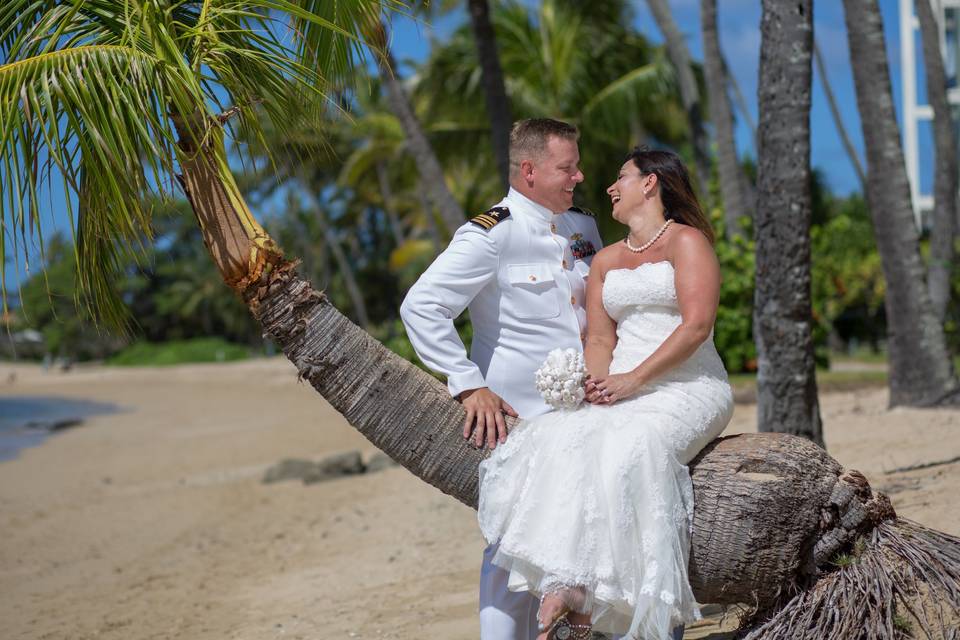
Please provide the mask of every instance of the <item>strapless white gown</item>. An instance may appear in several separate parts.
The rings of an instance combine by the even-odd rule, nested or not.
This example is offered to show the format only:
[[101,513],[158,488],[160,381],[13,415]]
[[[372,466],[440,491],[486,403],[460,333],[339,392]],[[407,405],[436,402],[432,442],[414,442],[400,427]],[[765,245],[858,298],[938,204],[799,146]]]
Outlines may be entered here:
[[[700,614],[688,581],[689,541],[693,515],[693,488],[686,464],[727,425],[732,415],[734,399],[721,361],[710,338],[685,362],[645,388],[638,396],[607,406],[584,405],[575,411],[556,411],[519,424],[480,466],[479,524],[486,541],[500,544],[493,563],[510,571],[509,588],[541,594],[565,587],[582,587],[586,598],[582,611],[592,610],[594,630],[652,640],[669,639],[672,628],[698,619]],[[603,306],[617,323],[617,342],[609,372],[629,372],[651,354],[680,323],[672,265],[667,261],[608,271],[603,289]]]

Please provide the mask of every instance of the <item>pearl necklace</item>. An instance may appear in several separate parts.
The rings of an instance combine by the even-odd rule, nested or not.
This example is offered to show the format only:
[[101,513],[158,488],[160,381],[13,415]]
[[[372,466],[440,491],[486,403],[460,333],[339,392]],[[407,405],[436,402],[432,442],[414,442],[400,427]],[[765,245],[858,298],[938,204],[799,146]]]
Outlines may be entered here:
[[629,234],[624,240],[628,250],[636,254],[642,253],[654,244],[664,233],[669,226],[674,221],[669,218],[653,237],[647,242],[639,247],[635,247],[630,243]]

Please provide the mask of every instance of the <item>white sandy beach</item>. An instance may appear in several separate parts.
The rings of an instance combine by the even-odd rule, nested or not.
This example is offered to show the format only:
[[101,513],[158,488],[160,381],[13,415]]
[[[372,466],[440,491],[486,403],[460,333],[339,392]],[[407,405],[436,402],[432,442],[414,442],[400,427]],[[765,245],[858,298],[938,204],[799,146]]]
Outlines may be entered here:
[[[465,639],[477,637],[476,580],[483,545],[473,511],[398,468],[306,486],[296,481],[261,484],[265,470],[284,458],[314,458],[349,450],[375,450],[307,385],[298,383],[292,365],[280,358],[221,365],[195,365],[156,369],[90,367],[44,374],[38,366],[0,364],[0,396],[60,396],[116,403],[124,412],[97,416],[0,465],[0,615],[3,638],[52,640],[177,638],[206,639],[334,638]],[[888,412],[885,389],[874,388],[820,396],[828,449],[845,467],[863,470],[875,488],[889,493],[900,515],[960,536],[960,461],[890,475],[891,469],[960,458],[960,411],[899,409]],[[729,432],[755,430],[755,406],[738,404]],[[718,628],[712,623],[688,630],[687,637],[703,637]]]

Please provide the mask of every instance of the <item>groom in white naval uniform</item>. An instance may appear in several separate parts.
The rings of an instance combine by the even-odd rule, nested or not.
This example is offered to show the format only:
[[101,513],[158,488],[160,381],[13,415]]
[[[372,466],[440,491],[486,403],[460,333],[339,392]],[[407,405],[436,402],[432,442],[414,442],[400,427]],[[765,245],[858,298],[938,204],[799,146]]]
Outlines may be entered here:
[[[427,366],[446,375],[451,395],[460,399],[467,413],[463,436],[492,448],[507,438],[503,413],[530,418],[550,410],[535,389],[534,374],[553,348],[581,348],[586,326],[585,281],[592,257],[602,244],[593,215],[573,207],[573,190],[584,178],[579,168],[578,131],[574,126],[548,118],[517,121],[510,135],[510,191],[499,204],[459,228],[448,246],[407,293],[400,312],[415,351]],[[508,573],[490,562],[496,550],[493,545],[485,549],[480,581],[480,640],[532,640],[537,634],[537,600],[528,593],[507,591]],[[473,340],[469,359],[452,321],[468,306],[473,327]]]

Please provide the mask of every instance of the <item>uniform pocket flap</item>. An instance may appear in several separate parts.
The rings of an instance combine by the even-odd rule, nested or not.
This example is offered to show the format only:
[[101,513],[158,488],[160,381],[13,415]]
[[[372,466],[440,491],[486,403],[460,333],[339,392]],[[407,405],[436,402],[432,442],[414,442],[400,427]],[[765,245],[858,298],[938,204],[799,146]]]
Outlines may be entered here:
[[554,279],[547,265],[540,263],[533,263],[529,264],[516,264],[507,266],[507,274],[510,283],[514,285],[536,285],[542,283],[551,283]]

